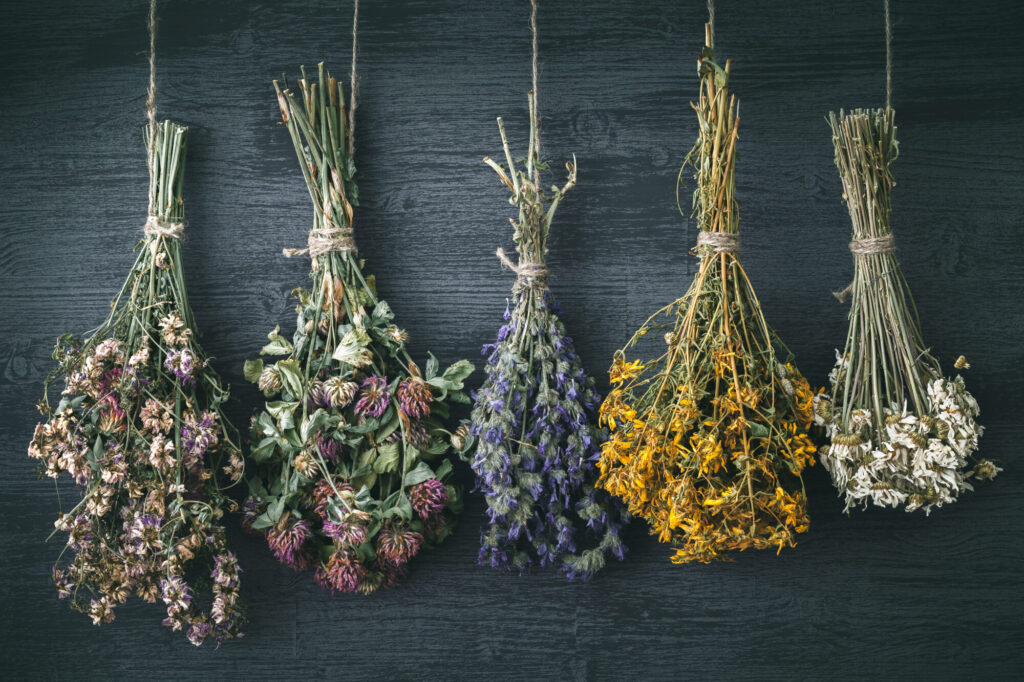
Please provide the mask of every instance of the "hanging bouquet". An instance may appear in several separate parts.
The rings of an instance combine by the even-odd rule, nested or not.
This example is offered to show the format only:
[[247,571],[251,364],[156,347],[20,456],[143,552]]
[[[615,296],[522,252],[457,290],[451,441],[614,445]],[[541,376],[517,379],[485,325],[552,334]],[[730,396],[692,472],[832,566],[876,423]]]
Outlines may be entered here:
[[282,358],[268,365],[261,360],[245,362],[245,377],[257,384],[269,401],[253,420],[251,460],[259,466],[244,509],[244,527],[264,535],[277,560],[297,570],[313,569],[319,585],[334,591],[367,593],[394,585],[406,574],[408,561],[422,549],[439,544],[450,532],[461,509],[460,489],[451,483],[452,464],[446,454],[465,445],[466,428],[449,433],[441,425],[449,417],[449,402],[470,402],[462,387],[473,366],[463,359],[442,372],[432,355],[422,371],[406,352],[407,332],[394,325],[390,306],[377,297],[373,276],[365,276],[352,239],[353,206],[357,204],[351,132],[347,125],[342,86],[320,64],[318,82],[310,82],[303,68],[299,96],[276,85],[282,117],[294,144],[316,210],[307,248],[312,261],[312,290],[296,290],[298,318],[291,342],[274,329],[260,354]]
[[[240,636],[239,567],[226,542],[222,514],[238,506],[227,497],[218,479],[239,482],[244,472],[236,435],[219,408],[229,395],[197,343],[195,323],[185,288],[181,243],[183,212],[182,189],[187,129],[166,120],[153,129],[150,153],[150,213],[138,256],[104,323],[81,339],[62,335],[53,354],[58,366],[48,377],[40,410],[48,419],[36,427],[28,455],[39,460],[41,473],[56,479],[66,472],[82,490],[82,500],[56,520],[56,529],[68,533],[67,545],[52,572],[59,595],[98,624],[114,620],[114,609],[133,593],[150,603],[162,599],[168,610],[164,625],[184,631],[195,646],[210,638],[219,641]],[[56,407],[48,401],[49,386],[60,379],[65,384]]]
[[[912,297],[895,255],[891,226],[892,165],[899,154],[892,108],[830,114],[835,155],[853,228],[854,279],[849,288],[836,296],[843,300],[853,295],[846,346],[830,376],[832,394],[816,397],[816,420],[826,428],[831,444],[822,450],[821,459],[839,491],[845,496],[847,510],[859,503],[928,511],[955,500],[961,491],[972,489],[970,479],[989,480],[1002,470],[989,460],[971,461],[984,428],[975,422],[980,409],[959,375],[954,380],[943,376],[939,363],[925,347]],[[962,356],[955,363],[957,370],[970,367]]]
[[512,264],[500,248],[497,256],[518,275],[496,343],[484,346],[483,353],[488,357],[485,382],[476,395],[471,420],[475,446],[467,453],[488,506],[488,524],[483,531],[478,563],[493,566],[512,566],[521,570],[534,563],[557,566],[569,579],[587,579],[603,566],[608,552],[622,559],[624,550],[619,534],[622,523],[618,504],[611,504],[605,492],[594,488],[601,432],[590,422],[600,400],[556,312],[557,307],[546,284],[545,258],[551,221],[562,197],[576,182],[576,164],[567,164],[568,181],[546,193],[540,184],[539,173],[548,167],[537,159],[537,126],[535,101],[530,94],[531,127],[530,150],[523,170],[512,158],[502,122],[498,118],[507,166],[485,159],[512,193],[510,203],[519,209],[518,221],[512,221],[520,263]]
[[[796,534],[807,530],[808,520],[800,471],[813,462],[814,445],[806,432],[812,421],[812,391],[792,363],[778,360],[775,348],[781,344],[766,323],[756,295],[736,254],[739,244],[735,180],[737,101],[728,93],[729,63],[722,69],[715,63],[712,48],[705,47],[698,62],[701,88],[697,112],[701,132],[686,161],[695,171],[694,211],[700,231],[696,249],[700,268],[686,295],[651,316],[616,355],[609,374],[613,387],[600,408],[601,421],[611,430],[599,463],[603,487],[626,501],[632,514],[646,519],[654,535],[676,547],[672,562],[709,561],[730,550],[794,546]],[[654,333],[664,339],[662,350],[651,360],[626,359],[628,354],[641,352],[637,345]]]

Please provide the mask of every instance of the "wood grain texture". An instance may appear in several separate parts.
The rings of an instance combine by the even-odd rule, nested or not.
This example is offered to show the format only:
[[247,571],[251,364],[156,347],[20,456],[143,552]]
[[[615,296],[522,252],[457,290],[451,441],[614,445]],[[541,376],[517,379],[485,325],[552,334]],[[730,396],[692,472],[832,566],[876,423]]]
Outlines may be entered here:
[[[94,327],[124,276],[144,218],[145,2],[122,0],[8,6],[0,30],[0,323],[0,604],[0,669],[6,679],[463,679],[1020,679],[1024,626],[1024,497],[1020,494],[1023,426],[1015,396],[1024,395],[1021,232],[1024,221],[1024,10],[1012,0],[971,3],[895,1],[895,101],[902,155],[896,166],[895,231],[929,342],[947,365],[961,352],[974,364],[967,381],[983,407],[983,451],[1007,469],[995,483],[930,516],[874,511],[846,517],[822,469],[807,476],[813,527],[794,551],[743,554],[731,565],[676,567],[638,523],[628,532],[630,554],[584,586],[541,573],[518,577],[474,565],[482,503],[471,496],[462,525],[442,549],[421,556],[404,587],[367,598],[332,597],[274,562],[262,543],[234,532],[252,622],[243,641],[197,650],[159,626],[159,608],[131,601],[112,624],[97,629],[57,600],[48,574],[59,547],[45,542],[58,506],[51,481],[37,479],[25,449],[37,416],[33,410],[57,335]],[[416,357],[432,349],[444,363],[479,356],[480,345],[493,339],[511,282],[492,253],[511,244],[506,191],[479,159],[501,151],[494,117],[503,114],[516,149],[525,149],[528,57],[527,3],[460,0],[374,0],[361,7],[358,242],[387,299],[411,334]],[[541,2],[541,100],[544,154],[558,167],[575,152],[581,179],[560,210],[551,243],[552,286],[581,355],[603,388],[610,354],[647,315],[683,291],[693,273],[694,226],[675,209],[676,169],[694,137],[695,57],[703,34],[704,0]],[[188,281],[205,348],[235,390],[229,414],[243,426],[259,400],[240,372],[273,325],[293,320],[288,291],[306,282],[307,262],[280,258],[280,247],[302,245],[312,211],[286,134],[279,127],[270,79],[324,59],[341,76],[348,62],[349,4],[319,0],[161,2],[158,113],[191,125],[186,187]],[[717,36],[720,53],[733,59],[733,90],[741,99],[739,187],[745,262],[769,317],[813,382],[823,381],[845,332],[845,310],[828,294],[850,279],[849,227],[824,116],[832,108],[880,105],[884,96],[881,2],[719,2]]]

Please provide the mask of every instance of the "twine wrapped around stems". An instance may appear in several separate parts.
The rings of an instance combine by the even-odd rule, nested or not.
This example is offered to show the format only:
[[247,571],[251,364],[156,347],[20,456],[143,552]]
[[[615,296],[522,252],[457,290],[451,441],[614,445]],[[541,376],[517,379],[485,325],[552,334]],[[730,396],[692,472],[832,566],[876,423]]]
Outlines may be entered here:
[[[715,232],[709,231],[701,231],[698,235],[696,247],[695,248],[699,253],[709,251],[716,254],[725,253],[738,253],[740,249],[740,237],[738,233]],[[706,250],[700,247],[708,247]]]
[[177,239],[182,239],[184,227],[183,223],[165,221],[154,215],[149,215],[143,229],[145,236],[159,236]]
[[543,263],[539,263],[526,261],[521,261],[517,264],[512,262],[505,253],[504,249],[499,247],[496,251],[496,255],[499,259],[503,267],[516,273],[520,282],[528,286],[532,286],[541,287],[545,286],[548,272],[546,267]]
[[352,227],[337,227],[333,225],[329,225],[321,227],[316,227],[309,232],[306,248],[286,248],[281,250],[285,257],[291,257],[308,254],[312,260],[321,255],[334,251],[353,253],[357,251],[354,240]]
[[[869,237],[861,239],[854,239],[849,244],[849,249],[856,259],[862,258],[866,256],[891,252],[895,251],[895,242],[892,234],[886,234],[878,237]],[[852,281],[848,286],[841,291],[833,292],[833,294],[841,303],[847,301],[853,291],[854,283]]]

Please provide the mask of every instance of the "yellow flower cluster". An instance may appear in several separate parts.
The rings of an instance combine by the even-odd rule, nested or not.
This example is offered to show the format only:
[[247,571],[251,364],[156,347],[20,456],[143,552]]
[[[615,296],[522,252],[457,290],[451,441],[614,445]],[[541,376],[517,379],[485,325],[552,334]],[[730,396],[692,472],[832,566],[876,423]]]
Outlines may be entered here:
[[672,562],[710,561],[729,551],[794,546],[796,534],[807,530],[806,500],[799,477],[801,470],[814,463],[815,447],[807,433],[813,418],[813,390],[792,364],[777,364],[774,371],[751,357],[737,358],[738,352],[719,347],[710,353],[712,372],[680,372],[668,363],[654,372],[637,360],[627,362],[620,352],[609,371],[613,387],[600,409],[601,422],[611,430],[599,463],[602,487],[626,502],[632,515],[646,519],[654,535],[676,547]]

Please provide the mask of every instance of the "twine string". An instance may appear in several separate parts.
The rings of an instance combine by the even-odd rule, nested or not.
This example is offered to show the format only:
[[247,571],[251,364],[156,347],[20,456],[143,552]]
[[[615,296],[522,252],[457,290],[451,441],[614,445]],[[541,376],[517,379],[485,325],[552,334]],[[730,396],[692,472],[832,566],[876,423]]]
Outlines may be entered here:
[[[854,256],[855,261],[873,255],[888,253],[895,251],[895,242],[892,234],[853,240],[849,244],[849,249]],[[840,302],[846,302],[852,294],[854,285],[853,281],[841,291],[833,292],[833,296]]]
[[185,226],[181,223],[172,223],[163,220],[154,215],[149,215],[143,229],[145,236],[165,237],[177,239],[181,240]]
[[[156,128],[156,91],[155,68],[156,36],[156,20],[157,0],[150,0],[148,19],[147,23],[149,35],[149,77],[146,104],[145,102],[149,130],[147,150],[147,160],[151,181],[155,176],[154,158],[155,154]],[[154,210],[153,201],[153,193],[149,193],[147,213],[152,219]]]
[[714,0],[707,0],[708,22],[708,29],[707,33],[708,43],[708,47],[714,48],[715,9]]
[[526,261],[521,261],[518,263],[513,263],[508,257],[503,249],[499,247],[496,251],[496,255],[500,261],[503,267],[516,273],[519,282],[527,286],[541,287],[545,285],[548,272],[546,266],[542,263]]
[[732,253],[734,254],[739,252],[741,243],[739,234],[714,231],[699,231],[695,250],[699,255],[705,253]]
[[890,11],[890,0],[884,0],[885,37],[886,57],[886,108],[891,110],[892,92],[892,29]]
[[[537,17],[538,9],[538,0],[531,0],[531,14],[530,21],[532,41],[532,58],[531,62],[532,74],[532,109],[531,116],[534,121],[534,147],[533,152],[535,161],[539,163],[540,159],[540,120],[538,99],[539,73],[539,47]],[[540,187],[539,170],[534,166],[534,183]]]
[[335,251],[353,253],[357,251],[354,240],[352,227],[338,227],[331,224],[312,229],[309,233],[306,248],[286,248],[282,250],[283,255],[288,258],[308,254],[312,260],[321,255]]
[[356,65],[357,57],[357,33],[359,6],[358,0],[354,0],[354,4],[352,30],[352,50],[350,80],[350,96],[348,122],[348,154],[350,157],[354,156],[355,130],[355,114],[357,106],[357,95],[358,85]]

